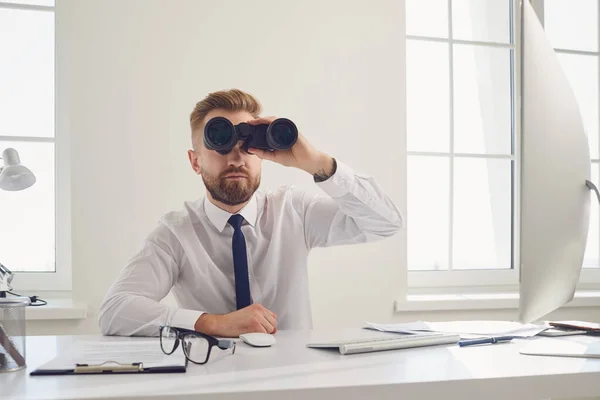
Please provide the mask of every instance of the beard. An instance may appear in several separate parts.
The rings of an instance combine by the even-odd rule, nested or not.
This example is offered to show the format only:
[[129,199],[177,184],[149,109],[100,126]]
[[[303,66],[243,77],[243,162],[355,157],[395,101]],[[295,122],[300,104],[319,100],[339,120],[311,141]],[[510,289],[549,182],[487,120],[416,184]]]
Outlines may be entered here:
[[[258,188],[260,184],[260,175],[250,176],[244,168],[230,168],[223,172],[217,176],[211,175],[203,171],[201,175],[206,188],[211,195],[213,199],[226,205],[235,206],[247,202]],[[224,175],[235,174],[242,174],[247,177],[243,179],[227,179]]]

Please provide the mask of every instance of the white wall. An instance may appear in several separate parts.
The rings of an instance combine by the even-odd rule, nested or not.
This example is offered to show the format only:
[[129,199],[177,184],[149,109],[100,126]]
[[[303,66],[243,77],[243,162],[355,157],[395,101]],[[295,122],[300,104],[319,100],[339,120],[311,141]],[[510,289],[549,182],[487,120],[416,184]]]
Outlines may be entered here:
[[[298,2],[272,0],[211,2],[192,0],[57,0],[58,66],[61,116],[72,147],[72,180],[73,291],[76,299],[89,305],[89,317],[83,321],[28,321],[28,334],[97,333],[97,310],[106,290],[162,214],[204,194],[203,182],[191,171],[185,154],[190,144],[188,118],[194,104],[212,90],[236,87],[252,92],[264,103],[265,114],[291,117],[312,143],[362,172],[373,174],[405,213],[405,149],[404,19],[402,2],[394,0],[363,1],[353,0],[305,0]],[[405,230],[395,237],[373,245],[348,246],[315,251],[310,260],[310,285],[315,328],[359,326],[366,320],[389,321],[472,319],[516,319],[515,309],[464,311],[434,311],[393,314],[393,301],[401,297],[405,286]],[[311,177],[302,172],[264,163],[263,185],[271,187],[290,182],[309,190],[315,190]],[[597,320],[598,308],[569,308],[550,314],[549,319]]]
[[[77,322],[32,322],[30,332],[67,333],[97,332],[97,311],[104,294],[129,257],[135,253],[160,216],[205,193],[202,181],[189,167],[186,152],[190,145],[188,118],[194,104],[211,91],[235,87],[254,93],[264,105],[264,115],[285,116],[294,120],[306,137],[315,145],[360,171],[373,175],[405,213],[405,154],[404,23],[403,4],[395,0],[261,1],[127,0],[57,0],[58,71],[60,79],[61,111],[67,115],[72,157],[72,234],[73,290],[75,299],[88,304],[89,319]],[[393,301],[400,295],[405,279],[405,231],[392,238],[376,244],[333,248],[314,252],[310,260],[310,285],[315,327],[358,325],[367,319],[382,321],[392,318]],[[309,174],[264,162],[263,185],[272,187],[291,182],[308,190],[316,190]]]

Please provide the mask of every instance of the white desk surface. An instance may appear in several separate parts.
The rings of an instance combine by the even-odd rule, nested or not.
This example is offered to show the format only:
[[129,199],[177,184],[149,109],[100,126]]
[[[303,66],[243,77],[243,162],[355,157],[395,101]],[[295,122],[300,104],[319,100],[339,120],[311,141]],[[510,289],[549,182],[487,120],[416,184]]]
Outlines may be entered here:
[[[342,356],[337,351],[305,348],[309,341],[390,335],[368,330],[356,329],[328,331],[281,331],[276,334],[277,344],[270,348],[252,348],[239,341],[235,355],[213,358],[204,366],[190,364],[186,373],[170,374],[61,376],[29,376],[29,372],[49,360],[76,340],[86,340],[91,336],[29,336],[26,345],[27,370],[0,373],[0,399],[189,399],[193,398],[261,400],[278,399],[302,400],[337,399],[395,399],[488,399],[542,399],[600,395],[600,360],[519,355],[518,349],[528,340],[516,340],[512,343],[469,347],[441,346]],[[102,340],[132,340],[128,338],[106,337]]]

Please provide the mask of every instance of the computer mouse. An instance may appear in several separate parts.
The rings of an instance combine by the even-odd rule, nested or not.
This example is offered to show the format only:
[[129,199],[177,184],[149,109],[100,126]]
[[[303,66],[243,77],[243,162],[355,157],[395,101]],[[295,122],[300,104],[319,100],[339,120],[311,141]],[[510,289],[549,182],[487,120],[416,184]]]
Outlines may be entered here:
[[264,333],[247,333],[239,336],[244,342],[254,347],[268,347],[274,345],[276,341],[274,336],[270,334]]

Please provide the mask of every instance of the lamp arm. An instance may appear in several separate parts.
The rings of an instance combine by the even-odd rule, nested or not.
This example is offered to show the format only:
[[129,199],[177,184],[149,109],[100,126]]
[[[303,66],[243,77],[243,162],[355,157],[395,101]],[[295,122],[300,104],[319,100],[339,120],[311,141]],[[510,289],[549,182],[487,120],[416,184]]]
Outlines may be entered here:
[[592,182],[588,180],[586,180],[586,185],[589,189],[594,191],[596,195],[599,202],[600,204],[600,193],[596,185]]
[[12,275],[12,273],[7,267],[0,263],[0,272],[2,272],[4,274]]
[[14,276],[10,270],[2,264],[0,262],[0,297],[6,297],[6,292],[11,292],[12,288],[10,284]]

